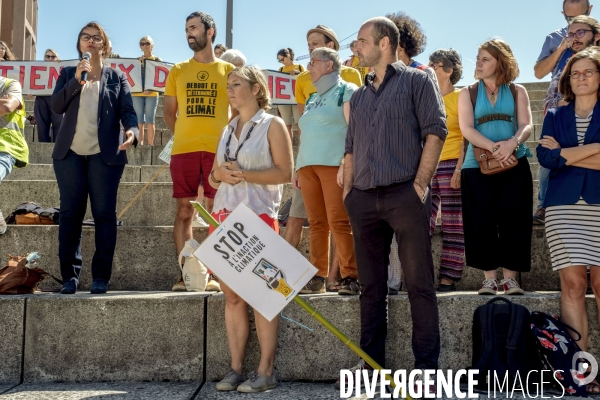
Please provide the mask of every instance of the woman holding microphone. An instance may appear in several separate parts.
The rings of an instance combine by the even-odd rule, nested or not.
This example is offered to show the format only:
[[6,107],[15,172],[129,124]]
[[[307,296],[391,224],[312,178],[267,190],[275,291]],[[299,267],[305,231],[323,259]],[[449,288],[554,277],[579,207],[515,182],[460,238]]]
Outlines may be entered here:
[[[60,195],[59,258],[63,283],[61,294],[72,294],[76,292],[83,263],[81,254],[82,224],[86,212],[88,195],[95,224],[95,240],[96,248],[91,264],[93,282],[90,293],[106,293],[111,275],[117,233],[116,218],[117,191],[127,158],[125,152],[134,142],[138,133],[137,120],[127,79],[122,72],[103,66],[103,59],[108,50],[109,42],[107,34],[98,23],[90,22],[80,31],[77,41],[77,50],[82,60],[74,67],[67,67],[62,70],[51,100],[52,111],[64,116],[52,156]],[[121,123],[125,133],[121,132]]]

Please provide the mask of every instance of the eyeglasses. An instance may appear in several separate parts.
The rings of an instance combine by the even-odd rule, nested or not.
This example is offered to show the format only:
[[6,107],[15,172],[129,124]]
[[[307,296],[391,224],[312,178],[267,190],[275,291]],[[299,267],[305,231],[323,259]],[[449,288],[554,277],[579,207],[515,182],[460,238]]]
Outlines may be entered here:
[[278,58],[278,61],[279,63],[283,63],[285,59],[285,57],[281,58]]
[[569,75],[571,79],[577,79],[582,75],[588,78],[593,76],[594,73],[598,72],[598,70],[588,69],[587,70],[577,71],[572,71],[570,75]]
[[[568,23],[571,23],[573,19],[577,17],[578,16],[569,16],[565,15],[565,18]],[[588,8],[588,12],[587,10],[584,14],[581,15],[589,16],[590,12]]]
[[149,42],[140,42],[140,46],[148,46],[152,44]]
[[580,29],[574,32],[570,32],[566,35],[570,39],[576,38],[575,37],[579,38],[583,38],[585,36],[586,32],[592,32],[594,31],[587,29],[589,30],[584,29]]
[[83,34],[81,35],[80,36],[80,40],[83,41],[89,41],[90,39],[94,41],[93,42],[97,43],[101,43],[103,42],[103,38],[102,37],[98,35],[93,35]]
[[326,60],[316,59],[311,59],[309,62],[310,65],[313,66],[315,65],[315,62],[323,62]]
[[434,69],[434,71],[441,67],[443,68],[444,67],[440,64],[430,63],[428,66],[433,69]]
[[44,57],[47,59],[57,59],[57,56],[53,55],[45,55]]

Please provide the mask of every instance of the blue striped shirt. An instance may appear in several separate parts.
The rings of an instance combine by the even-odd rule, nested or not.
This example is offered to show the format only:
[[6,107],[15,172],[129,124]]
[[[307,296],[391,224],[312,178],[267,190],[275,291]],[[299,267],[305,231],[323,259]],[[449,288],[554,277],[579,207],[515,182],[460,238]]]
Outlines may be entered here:
[[354,187],[363,190],[409,181],[415,177],[418,169],[426,136],[432,134],[445,141],[447,132],[443,99],[437,84],[427,73],[407,66],[400,61],[388,65],[384,79],[377,91],[373,88],[374,72],[367,75],[365,84],[356,91],[350,101],[351,112],[346,140],[346,154],[353,154]]

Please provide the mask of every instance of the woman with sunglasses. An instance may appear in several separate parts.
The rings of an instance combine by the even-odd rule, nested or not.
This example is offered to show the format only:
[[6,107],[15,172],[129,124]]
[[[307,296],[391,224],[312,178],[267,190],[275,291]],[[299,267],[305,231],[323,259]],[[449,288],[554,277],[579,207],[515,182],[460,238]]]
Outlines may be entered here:
[[[155,136],[155,117],[160,93],[148,90],[143,91],[145,92],[132,94],[133,98],[133,105],[137,116],[139,132],[139,144],[142,145],[146,144],[153,145]],[[142,64],[142,77],[145,77],[145,64],[144,60],[159,61],[163,61],[159,58],[151,53],[154,47],[153,39],[149,36],[144,36],[139,43],[140,47],[143,52],[142,56],[138,58]],[[147,129],[147,143],[144,142],[144,125]]]
[[[587,270],[590,269],[591,286],[597,300],[600,296],[600,219],[600,101],[600,54],[597,48],[590,48],[576,53],[568,62],[559,82],[559,91],[569,105],[548,110],[543,124],[542,135],[536,150],[539,163],[551,171],[545,200],[546,210],[545,229],[551,257],[553,270],[559,273],[561,285],[561,319],[581,334],[582,338],[578,343],[583,351],[588,351],[589,328],[585,297],[588,285]],[[589,394],[600,394],[600,385],[595,380],[586,387]],[[600,312],[600,302],[597,306]]]
[[[284,64],[279,69],[280,72],[287,73],[293,76],[305,71],[304,65],[294,63],[294,57],[295,59],[294,51],[290,48],[284,48],[279,50],[277,54],[278,63]],[[281,117],[285,122],[290,138],[293,138],[292,127],[294,123],[298,123],[300,117],[297,105],[280,105],[277,107]]]
[[[51,96],[35,96],[34,112],[38,142],[55,142],[58,134],[63,117],[62,114],[53,113],[51,109]],[[56,51],[52,49],[46,49],[44,57],[44,61],[51,62],[59,62],[61,61]],[[52,129],[52,135],[49,133]]]
[[445,141],[438,166],[431,183],[432,204],[431,225],[431,234],[435,229],[440,206],[442,210],[442,250],[439,277],[440,281],[437,291],[442,292],[456,291],[455,283],[461,279],[464,266],[464,238],[462,217],[461,182],[461,170],[464,159],[463,137],[460,129],[458,117],[458,99],[460,91],[454,85],[461,79],[463,68],[459,52],[453,49],[439,49],[430,55],[429,67],[434,70],[443,99],[446,113],[446,124],[449,131]]
[[12,61],[16,60],[16,58],[6,43],[6,42],[0,40],[0,62],[3,61]]
[[[52,155],[54,169],[60,194],[59,259],[63,283],[61,294],[72,294],[76,292],[83,263],[81,251],[82,225],[86,213],[88,196],[95,225],[95,252],[91,262],[92,281],[91,293],[106,293],[111,276],[117,233],[116,205],[118,187],[127,160],[126,151],[134,142],[138,127],[127,78],[123,72],[102,65],[108,49],[108,35],[97,22],[91,22],[82,28],[77,37],[77,48],[81,61],[75,66],[62,69],[51,100],[52,111],[64,116]],[[90,53],[90,60],[83,59],[83,53]]]
[[[227,90],[230,104],[239,113],[222,131],[209,181],[211,186],[217,190],[214,201],[213,216],[221,223],[239,204],[244,203],[275,231],[279,232],[277,216],[281,201],[284,183],[290,182],[293,168],[291,141],[280,118],[272,116],[266,112],[270,107],[269,89],[265,78],[259,68],[252,66],[234,69],[228,76]],[[274,388],[277,384],[274,372],[274,361],[277,348],[279,319],[268,320],[255,311],[256,328],[261,356],[257,370],[249,375],[247,381],[244,372],[245,353],[250,330],[249,325],[247,303],[228,287],[225,283],[221,281],[221,288],[225,296],[225,323],[231,359],[230,369],[216,386],[219,391],[259,392]]]

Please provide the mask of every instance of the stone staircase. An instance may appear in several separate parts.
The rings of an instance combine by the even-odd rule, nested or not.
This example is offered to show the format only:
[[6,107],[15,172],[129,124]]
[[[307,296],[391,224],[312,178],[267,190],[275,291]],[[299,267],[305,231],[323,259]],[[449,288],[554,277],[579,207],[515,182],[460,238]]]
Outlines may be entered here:
[[[172,230],[175,202],[172,198],[170,173],[167,168],[122,218],[124,226],[119,228],[110,292],[106,295],[92,295],[85,293],[91,282],[89,263],[94,247],[93,228],[84,228],[82,249],[84,261],[80,292],[73,296],[46,293],[27,296],[0,296],[0,348],[0,393],[20,384],[11,393],[32,385],[54,382],[195,382],[195,386],[185,386],[190,393],[187,397],[213,398],[214,385],[208,384],[199,390],[203,383],[219,379],[228,368],[229,357],[223,317],[225,300],[222,294],[198,293],[173,293],[169,291],[178,274]],[[276,365],[280,379],[286,381],[327,381],[337,379],[340,368],[348,368],[356,363],[357,357],[296,304],[291,302],[284,315],[312,329],[308,330],[287,320],[281,319],[279,347]],[[460,369],[471,364],[471,320],[474,309],[489,299],[473,294],[482,282],[482,272],[466,267],[462,281],[458,285],[460,292],[438,296],[442,342],[440,368]],[[13,172],[0,186],[0,205],[5,214],[24,201],[33,201],[47,207],[59,205],[59,197],[51,160],[52,144],[37,142],[34,126],[26,126],[26,137],[30,147],[30,166]],[[543,227],[534,227],[532,242],[532,271],[519,277],[521,284],[529,293],[513,300],[530,308],[556,314],[559,310],[559,276],[552,272]],[[128,151],[129,164],[125,169],[118,196],[118,213],[164,164],[157,157],[172,135],[163,122],[161,97],[156,122],[157,132],[154,146],[139,146]],[[9,226],[7,233],[0,237],[0,253],[21,254],[37,250],[42,257],[40,266],[59,276],[57,226]],[[407,296],[402,293],[389,299],[388,367],[410,369],[412,365],[410,308]],[[355,341],[359,340],[359,304],[357,296],[344,297],[333,294],[303,296],[321,313]],[[533,113],[534,131],[528,144],[533,150],[540,135],[543,117],[542,102],[548,83],[527,83]],[[596,354],[598,327],[594,297],[587,298],[591,329],[591,353]],[[247,358],[247,371],[255,369],[259,358],[257,338],[252,328]],[[438,268],[442,236],[438,230],[433,237],[434,259]],[[306,229],[298,251],[308,257],[308,230]],[[194,237],[201,242],[207,235],[207,229],[194,228]],[[537,195],[537,163],[534,157],[530,161]],[[286,184],[284,200],[291,196],[291,186]],[[33,112],[33,102],[26,101],[28,115]],[[57,284],[45,282],[43,288],[57,288]],[[332,399],[340,393],[331,390]]]

